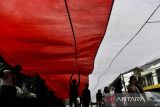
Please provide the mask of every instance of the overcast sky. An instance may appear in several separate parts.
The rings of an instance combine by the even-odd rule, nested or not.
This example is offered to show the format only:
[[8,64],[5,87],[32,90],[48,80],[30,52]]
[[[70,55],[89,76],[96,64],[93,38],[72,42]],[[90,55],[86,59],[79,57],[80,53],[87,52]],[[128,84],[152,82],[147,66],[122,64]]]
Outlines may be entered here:
[[[108,27],[106,30],[106,33],[98,52],[97,56],[96,57],[94,69],[93,73],[90,76],[90,88],[93,96],[95,94],[99,88],[102,88],[107,85],[111,83],[119,74],[127,71],[137,66],[140,66],[155,59],[160,58],[160,47],[159,49],[160,43],[160,22],[155,22],[156,21],[160,21],[160,8],[156,9],[160,3],[160,0],[115,0]],[[145,23],[148,19],[148,22],[152,22],[154,23]],[[154,15],[150,18],[149,18],[152,14]],[[153,14],[154,10],[156,12]],[[138,33],[139,29],[141,31]],[[123,50],[121,49],[124,48]]]

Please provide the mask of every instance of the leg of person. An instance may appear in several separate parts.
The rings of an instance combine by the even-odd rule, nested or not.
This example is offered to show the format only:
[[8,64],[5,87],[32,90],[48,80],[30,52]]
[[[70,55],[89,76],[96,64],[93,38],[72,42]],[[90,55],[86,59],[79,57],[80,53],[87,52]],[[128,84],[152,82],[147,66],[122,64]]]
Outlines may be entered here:
[[89,107],[89,103],[88,102],[84,104],[84,107]]
[[83,103],[83,107],[86,107],[86,103]]
[[103,105],[101,100],[100,105],[100,107],[104,106]]
[[78,107],[77,99],[74,99],[74,106],[77,107]]
[[97,101],[97,107],[99,107],[99,101]]
[[84,103],[83,102],[81,107],[84,107]]
[[90,104],[88,101],[87,106],[88,107],[89,107],[89,103]]
[[101,107],[101,102],[99,102],[99,107]]
[[101,107],[101,103],[102,102],[98,101],[98,107]]
[[73,101],[72,97],[71,99],[70,97],[70,107],[72,107]]

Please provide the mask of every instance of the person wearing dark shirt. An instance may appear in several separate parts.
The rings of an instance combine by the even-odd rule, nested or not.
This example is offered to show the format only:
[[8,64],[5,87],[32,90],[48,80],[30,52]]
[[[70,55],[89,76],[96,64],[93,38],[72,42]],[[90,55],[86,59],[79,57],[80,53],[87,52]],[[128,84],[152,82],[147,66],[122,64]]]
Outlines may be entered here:
[[27,76],[25,76],[22,72],[23,69],[21,65],[15,65],[13,68],[13,73],[15,74],[16,84],[15,82],[16,86],[21,87],[22,87],[22,85]]
[[89,107],[89,104],[91,100],[90,90],[88,89],[89,85],[87,82],[85,85],[85,88],[82,93],[82,99],[83,107]]
[[102,94],[100,89],[99,89],[97,94],[96,95],[97,107],[102,107]]
[[0,95],[1,99],[0,97],[1,106],[3,107],[7,107],[14,106],[15,102],[16,95],[16,91],[17,91],[15,87],[15,75],[13,73],[13,66],[7,63],[4,58],[0,55],[0,61],[1,65],[0,63],[1,67],[0,70],[1,74],[0,79]]
[[70,107],[72,107],[73,102],[74,104],[75,105],[73,106],[78,107],[77,101],[78,93],[78,89],[80,82],[80,73],[78,76],[78,82],[76,85],[76,81],[74,78],[72,81],[73,73],[70,78],[69,85],[70,83],[70,90],[69,94],[70,100]]
[[[123,89],[122,82],[121,78],[118,78],[115,84],[115,91],[114,89],[115,93],[114,91],[115,95],[115,98],[118,99],[118,98],[122,99],[123,98],[122,89]],[[116,107],[124,107],[124,102],[117,100],[115,103]]]
[[47,96],[48,88],[45,83],[45,80],[43,78],[42,79],[40,75],[37,75],[33,78],[35,78],[35,85],[34,83],[35,93],[36,94],[38,101],[38,105],[41,105],[42,107],[46,107],[47,103]]

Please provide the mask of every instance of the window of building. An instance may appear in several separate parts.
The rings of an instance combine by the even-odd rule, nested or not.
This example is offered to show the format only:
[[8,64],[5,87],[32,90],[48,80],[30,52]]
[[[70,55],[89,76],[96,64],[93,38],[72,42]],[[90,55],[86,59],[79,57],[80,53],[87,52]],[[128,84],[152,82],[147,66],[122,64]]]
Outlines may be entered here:
[[158,82],[160,85],[160,68],[156,70]]
[[147,74],[146,76],[147,82],[148,87],[149,86],[154,85],[153,78],[152,74]]

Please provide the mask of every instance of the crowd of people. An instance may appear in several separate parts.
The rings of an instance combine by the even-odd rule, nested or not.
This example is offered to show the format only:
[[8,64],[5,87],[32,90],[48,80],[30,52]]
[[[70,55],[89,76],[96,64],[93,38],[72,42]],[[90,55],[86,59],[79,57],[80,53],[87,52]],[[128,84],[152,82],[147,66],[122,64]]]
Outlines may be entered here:
[[[73,75],[73,73],[70,78],[70,82],[69,80],[70,86],[69,99],[70,103],[69,101],[70,105],[70,107],[72,107],[74,103],[74,107],[78,107],[77,99],[78,97],[78,89],[80,82],[80,73],[78,76],[78,82],[74,79],[72,79]],[[83,106],[84,107],[89,107],[89,105],[91,101],[91,95],[90,91],[88,87],[89,87],[89,84],[87,83],[85,84],[80,100],[81,98],[81,102]]]
[[[129,82],[129,86],[128,84],[127,89],[126,91],[122,91],[123,87],[124,89],[123,82],[119,77],[113,85],[112,89],[112,93],[109,87],[105,87],[103,91],[103,92],[99,89],[96,95],[96,106],[99,107],[137,107],[141,106],[142,107],[147,106],[152,107],[154,106],[149,102],[141,85],[141,83],[137,78],[136,76],[131,76]],[[74,103],[74,107],[78,107],[77,101],[78,95],[78,88],[80,80],[80,75],[77,83],[75,79],[74,79],[71,81],[73,75],[71,75],[70,84],[70,107],[72,107]],[[90,91],[88,88],[89,84],[87,83],[86,82],[85,87],[80,98],[81,98],[82,107],[89,107],[90,104],[92,107]],[[128,101],[127,98],[130,98]]]
[[[8,107],[12,106],[19,107],[33,107],[37,106],[46,107],[65,107],[64,102],[64,101],[55,96],[55,94],[53,90],[49,89],[45,83],[45,80],[40,77],[42,76],[38,75],[38,74],[33,77],[30,77],[22,73],[22,67],[21,65],[17,65],[13,66],[10,64],[0,55],[0,106],[3,107]],[[78,104],[77,99],[79,95],[78,94],[78,89],[80,82],[80,73],[78,76],[78,82],[74,79],[72,78],[74,74],[72,74],[69,81],[70,91],[69,90],[70,107],[74,104],[74,107],[78,107]],[[88,88],[89,84],[87,82],[84,87],[85,87],[82,94],[82,98],[84,107],[89,107],[89,104],[91,100],[90,91]]]
[[111,91],[109,87],[105,87],[103,93],[102,93],[100,89],[98,91],[96,95],[96,101],[97,107],[148,107],[154,107],[155,105],[147,99],[147,97],[144,90],[143,90],[140,79],[136,79],[138,78],[134,75],[130,77],[129,84],[126,88],[128,89],[122,91],[123,88],[125,88],[121,79],[122,78],[118,78],[116,81],[113,85],[112,90]]
[[1,55],[0,57],[0,106],[3,107],[12,107],[10,106],[17,107],[35,107],[39,106],[44,107],[64,107],[64,104],[62,100],[55,96],[55,94],[53,90],[49,89],[45,83],[45,80],[40,77],[42,76],[38,75],[38,74],[32,77],[27,76],[22,73],[22,67],[21,65],[17,65],[13,66],[7,63],[3,57]]
[[[17,65],[13,66],[7,63],[4,58],[0,55],[0,106],[3,107],[8,107],[12,106],[21,107],[33,107],[37,106],[48,107],[65,107],[65,106],[62,100],[58,99],[55,95],[54,91],[49,89],[46,85],[44,79],[42,79],[40,75],[36,75],[33,77],[29,77],[20,72],[22,71],[22,65]],[[129,84],[127,88],[128,92],[128,96],[133,97],[140,97],[144,99],[144,101],[143,102],[131,101],[128,102],[119,100],[114,100],[116,99],[120,99],[124,97],[127,97],[123,94],[122,89],[125,87],[123,87],[121,78],[118,78],[115,84],[114,85],[114,96],[112,95],[109,87],[105,87],[102,95],[101,89],[99,89],[96,95],[96,101],[97,107],[112,107],[114,102],[114,107],[131,106],[135,106],[138,104],[143,104],[143,106],[146,102],[148,105],[148,101],[144,91],[142,87],[141,86],[141,82],[137,80],[136,76],[131,76],[130,79]],[[69,81],[70,90],[69,93],[69,103],[70,107],[78,107],[78,104],[77,99],[80,95],[81,102],[83,107],[89,107],[89,106],[91,102],[91,93],[89,89],[89,85],[87,82],[85,85],[81,95],[78,94],[78,90],[80,83],[80,74],[78,74],[78,82],[76,79],[72,79],[74,74],[72,74]]]

